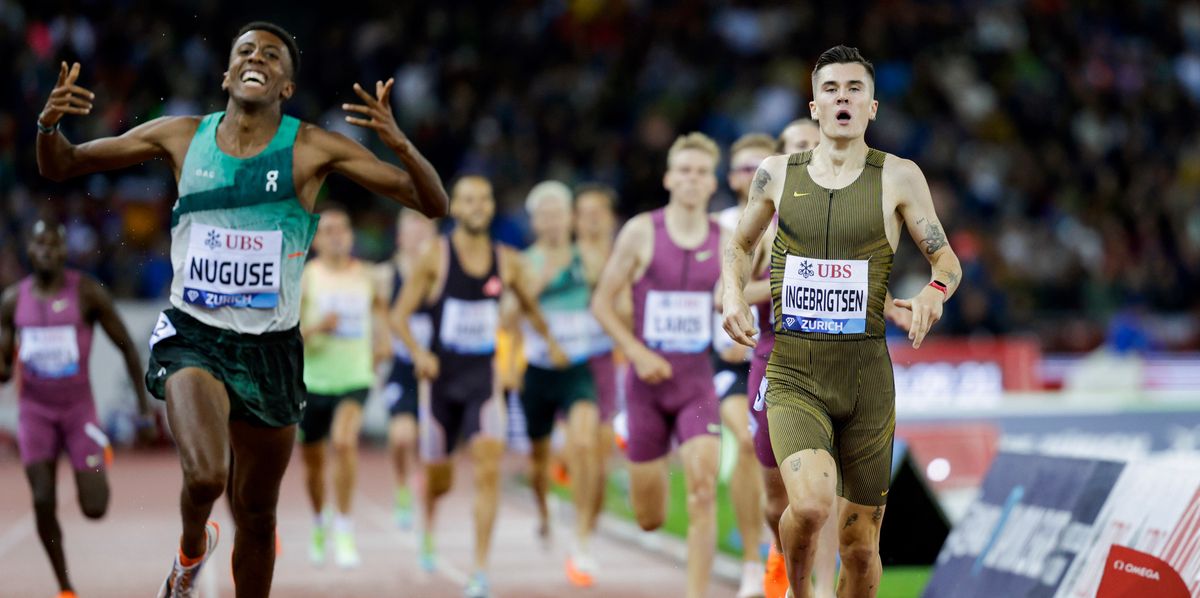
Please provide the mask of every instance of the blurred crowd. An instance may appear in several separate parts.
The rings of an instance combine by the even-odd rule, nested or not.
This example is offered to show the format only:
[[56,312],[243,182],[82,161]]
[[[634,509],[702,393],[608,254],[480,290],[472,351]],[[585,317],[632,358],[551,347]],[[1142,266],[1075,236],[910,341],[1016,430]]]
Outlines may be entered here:
[[[73,141],[115,134],[160,115],[204,113],[225,107],[220,81],[234,31],[247,21],[266,17],[293,31],[303,52],[297,94],[284,108],[293,115],[344,132],[386,154],[370,133],[344,124],[339,104],[353,99],[351,84],[395,77],[394,107],[398,121],[448,182],[461,173],[482,173],[494,179],[500,201],[497,235],[517,245],[528,235],[521,200],[532,185],[546,178],[607,183],[619,190],[623,216],[664,203],[661,179],[667,147],[679,132],[701,129],[727,145],[744,132],[778,133],[791,119],[807,115],[811,64],[824,48],[840,43],[857,46],[876,64],[879,116],[867,135],[870,145],[916,160],[928,178],[939,212],[965,268],[964,288],[950,305],[940,333],[965,335],[1036,334],[1047,351],[1084,351],[1107,343],[1147,351],[1200,349],[1200,140],[1195,112],[1200,99],[1200,4],[1168,1],[1121,3],[987,0],[782,3],[747,1],[564,0],[363,2],[350,11],[330,3],[300,10],[287,2],[265,0],[249,6],[212,0],[0,2],[0,226],[0,285],[23,274],[22,232],[39,211],[52,210],[67,222],[72,263],[102,278],[119,297],[164,297],[170,276],[167,225],[175,194],[169,170],[157,164],[55,184],[36,175],[34,122],[64,58],[84,64],[80,83],[97,92],[96,109],[89,118],[67,118],[64,130]],[[354,208],[360,256],[379,260],[391,253],[394,207],[344,181],[331,180],[325,193]],[[916,248],[903,240],[892,291],[902,297],[927,282],[928,269]],[[713,209],[735,201],[724,189]]]

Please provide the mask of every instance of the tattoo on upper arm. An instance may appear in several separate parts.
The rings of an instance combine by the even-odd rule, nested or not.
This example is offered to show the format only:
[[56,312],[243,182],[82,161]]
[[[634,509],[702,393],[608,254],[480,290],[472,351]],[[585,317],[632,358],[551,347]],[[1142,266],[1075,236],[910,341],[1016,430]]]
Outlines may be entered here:
[[927,223],[925,230],[925,237],[922,241],[927,255],[932,255],[942,248],[946,246],[947,242],[944,234],[939,225],[935,223]]
[[765,187],[770,182],[771,178],[770,174],[763,168],[758,168],[753,184],[755,189],[758,193],[765,193]]

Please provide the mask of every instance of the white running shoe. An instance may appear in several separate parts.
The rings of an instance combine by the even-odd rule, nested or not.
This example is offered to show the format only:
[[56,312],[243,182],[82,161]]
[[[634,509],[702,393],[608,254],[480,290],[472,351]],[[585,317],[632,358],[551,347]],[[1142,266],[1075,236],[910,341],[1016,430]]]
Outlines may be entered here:
[[764,583],[764,579],[765,569],[763,564],[759,562],[744,562],[740,586],[736,598],[764,598],[765,594]]
[[361,559],[357,550],[355,539],[353,532],[347,531],[339,531],[334,533],[334,542],[335,560],[338,566],[343,569],[352,569],[361,566]]
[[204,564],[213,553],[218,543],[220,531],[219,525],[214,521],[208,521],[205,528],[206,542],[206,551],[199,562],[187,567],[182,566],[177,555],[174,561],[172,569],[160,588],[156,598],[199,598],[199,591],[196,585],[198,574]]

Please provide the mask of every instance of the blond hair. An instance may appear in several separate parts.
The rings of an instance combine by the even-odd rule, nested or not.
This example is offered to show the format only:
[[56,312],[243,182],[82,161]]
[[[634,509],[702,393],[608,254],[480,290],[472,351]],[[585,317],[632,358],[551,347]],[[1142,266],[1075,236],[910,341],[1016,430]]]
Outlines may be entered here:
[[687,134],[678,136],[668,150],[667,161],[669,166],[672,160],[677,153],[685,150],[697,150],[708,154],[713,158],[714,166],[721,161],[720,151],[718,146],[714,140],[705,134],[698,132],[692,132]]
[[776,148],[776,140],[769,135],[762,133],[748,133],[738,138],[731,147],[730,152],[731,156],[744,150],[757,149],[770,153],[774,152]]
[[548,180],[537,184],[531,189],[526,198],[525,206],[527,212],[531,214],[541,205],[547,201],[560,200],[569,212],[573,207],[573,194],[570,188],[563,183],[555,180]]

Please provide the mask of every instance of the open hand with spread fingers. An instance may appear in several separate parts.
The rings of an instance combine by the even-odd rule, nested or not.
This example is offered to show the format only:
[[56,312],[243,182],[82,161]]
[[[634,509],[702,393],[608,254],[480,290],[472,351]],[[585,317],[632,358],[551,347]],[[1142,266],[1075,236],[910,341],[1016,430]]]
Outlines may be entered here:
[[374,130],[388,147],[397,152],[405,152],[408,147],[408,138],[399,128],[394,118],[390,102],[390,95],[394,82],[394,78],[389,78],[386,83],[377,80],[373,97],[356,82],[353,88],[364,104],[343,103],[342,109],[356,113],[363,117],[345,116],[348,123]]
[[54,88],[51,92],[46,104],[38,118],[38,122],[42,127],[51,128],[57,125],[65,114],[84,115],[90,114],[95,96],[93,92],[76,84],[81,68],[80,63],[73,63],[69,68],[65,61],[60,64],[60,72]]

